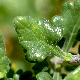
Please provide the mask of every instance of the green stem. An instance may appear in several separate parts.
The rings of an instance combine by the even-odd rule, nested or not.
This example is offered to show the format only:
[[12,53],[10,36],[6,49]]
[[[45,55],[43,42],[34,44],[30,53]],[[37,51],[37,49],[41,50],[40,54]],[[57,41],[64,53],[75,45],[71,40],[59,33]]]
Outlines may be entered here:
[[68,37],[65,41],[62,49],[63,51],[68,53],[73,43],[72,38],[71,36],[69,39]]
[[61,75],[61,65],[59,63],[56,67],[55,65],[54,75],[53,73],[53,79],[56,80],[62,80]]

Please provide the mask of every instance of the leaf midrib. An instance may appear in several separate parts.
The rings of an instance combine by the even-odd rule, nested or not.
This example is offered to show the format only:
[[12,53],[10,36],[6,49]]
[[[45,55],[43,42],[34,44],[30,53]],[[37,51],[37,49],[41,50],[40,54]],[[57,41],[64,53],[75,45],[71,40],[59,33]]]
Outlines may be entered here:
[[[69,46],[70,46],[71,48],[72,44],[70,45],[70,44],[72,40],[72,38],[75,33],[74,34],[75,29],[75,25],[76,27],[78,20],[79,22],[79,18],[73,28],[73,29],[71,33],[71,37],[70,35],[69,40],[64,51],[67,52],[69,52],[69,50],[67,50]],[[72,21],[72,23],[74,23],[73,20],[72,15],[71,15]],[[70,10],[70,15],[71,13],[71,12]],[[67,38],[66,42],[68,40]]]

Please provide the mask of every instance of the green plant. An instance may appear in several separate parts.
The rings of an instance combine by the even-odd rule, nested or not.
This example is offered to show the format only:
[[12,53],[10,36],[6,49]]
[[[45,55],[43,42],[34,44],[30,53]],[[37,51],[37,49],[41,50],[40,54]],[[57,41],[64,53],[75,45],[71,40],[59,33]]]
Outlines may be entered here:
[[3,78],[9,70],[10,66],[9,68],[9,58],[8,60],[7,56],[5,56],[5,45],[3,41],[4,40],[1,30],[0,32],[0,78]]
[[[71,53],[69,53],[71,47],[72,47],[76,40],[79,40],[78,35],[79,37],[80,21],[80,0],[75,0],[74,5],[73,3],[69,1],[64,3],[62,9],[62,16],[57,16],[57,15],[52,17],[51,22],[48,20],[44,18],[41,18],[37,20],[34,20],[33,18],[25,16],[19,16],[14,19],[14,23],[15,29],[18,35],[18,39],[19,43],[22,47],[25,54],[25,59],[31,62],[35,63],[35,65],[33,67],[34,73],[36,76],[36,78],[32,76],[32,72],[26,72],[26,77],[29,73],[29,75],[27,79],[32,80],[36,80],[34,79],[41,80],[72,80],[79,80],[80,78],[79,74],[80,72],[80,65],[79,67],[80,59],[80,54],[74,55]],[[7,79],[14,80],[22,79],[23,78],[23,74],[19,74],[19,71],[14,75],[13,79],[8,78],[4,77]],[[66,72],[65,76],[62,69],[63,68],[64,68]],[[71,72],[71,73],[67,75],[67,72]],[[22,71],[21,69],[21,73],[23,73]],[[16,74],[17,76],[17,77],[15,76]]]

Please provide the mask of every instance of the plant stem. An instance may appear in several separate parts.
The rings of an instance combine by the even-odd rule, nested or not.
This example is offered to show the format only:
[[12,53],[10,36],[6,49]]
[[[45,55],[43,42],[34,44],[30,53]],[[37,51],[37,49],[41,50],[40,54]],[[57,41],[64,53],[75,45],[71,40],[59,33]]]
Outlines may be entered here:
[[66,38],[66,40],[65,41],[62,49],[63,51],[68,53],[73,43],[72,38],[71,36],[70,38]]

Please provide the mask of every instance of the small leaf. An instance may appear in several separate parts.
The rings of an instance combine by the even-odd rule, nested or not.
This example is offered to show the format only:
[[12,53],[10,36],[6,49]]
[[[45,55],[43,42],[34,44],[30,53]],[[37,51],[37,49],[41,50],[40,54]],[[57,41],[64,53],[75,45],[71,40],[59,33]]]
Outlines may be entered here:
[[4,78],[2,77],[6,76],[6,74],[9,70],[10,69],[9,64],[9,60],[7,56],[5,56],[5,45],[3,41],[4,41],[4,40],[1,30],[0,33],[0,78]]
[[53,80],[51,76],[46,72],[41,72],[36,75],[37,80]]
[[78,67],[73,71],[67,75],[64,79],[65,80],[80,80],[80,66]]
[[13,79],[15,80],[19,80],[19,75],[18,74],[14,74]]
[[53,54],[51,55],[55,55],[63,59],[64,59],[65,55],[65,53],[63,53],[63,52],[55,43],[62,39],[62,33],[63,29],[61,25],[54,26],[56,25],[53,24],[52,26],[49,21],[44,18],[37,19],[39,20],[37,21],[35,20],[30,17],[25,17],[27,16],[23,17],[19,16],[14,19],[14,24],[16,31],[18,34],[18,39],[20,44],[23,48],[24,49],[28,52],[26,52],[26,57],[25,55],[26,59],[28,59],[30,61],[38,61],[40,62],[44,60],[47,56]]

